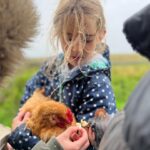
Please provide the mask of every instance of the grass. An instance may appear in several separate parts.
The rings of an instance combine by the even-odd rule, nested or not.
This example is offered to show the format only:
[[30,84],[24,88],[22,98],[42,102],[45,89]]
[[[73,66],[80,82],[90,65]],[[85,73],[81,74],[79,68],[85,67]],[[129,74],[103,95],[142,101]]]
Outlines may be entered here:
[[131,65],[121,66],[114,66],[112,70],[112,86],[113,86],[116,97],[117,107],[120,110],[122,110],[126,103],[129,97],[133,91],[134,89],[137,85],[142,76],[148,71],[150,67],[149,64],[135,64],[137,65],[133,64],[134,65],[129,64]]
[[23,94],[24,89],[26,81],[36,72],[37,68],[35,67],[32,68],[27,69],[29,70],[20,70],[22,71],[15,76],[17,77],[13,77],[7,86],[6,86],[1,89],[0,96],[0,123],[4,124],[10,127],[12,120],[16,114],[19,106],[19,102]]
[[[149,70],[150,66],[148,62],[144,59],[143,58],[136,55],[130,56],[120,55],[116,56],[116,55],[111,57],[112,63],[112,85],[116,96],[117,106],[119,110],[122,110],[126,103],[128,99],[128,98],[136,86],[142,76]],[[0,123],[9,126],[11,125],[12,118],[15,116],[19,106],[19,102],[23,94],[24,89],[26,81],[38,70],[39,66],[39,62],[38,60],[34,61],[33,60],[31,61],[27,61],[25,64],[27,65],[20,67],[23,69],[18,70],[14,77],[7,81],[8,84],[0,90]]]

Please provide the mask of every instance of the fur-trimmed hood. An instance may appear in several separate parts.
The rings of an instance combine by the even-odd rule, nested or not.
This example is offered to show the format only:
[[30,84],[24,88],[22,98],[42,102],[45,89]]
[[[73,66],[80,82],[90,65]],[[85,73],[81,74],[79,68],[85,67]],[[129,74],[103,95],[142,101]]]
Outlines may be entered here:
[[0,85],[2,85],[3,78],[10,75],[14,72],[16,65],[21,61],[23,57],[23,53],[21,49],[27,47],[27,42],[31,41],[31,37],[36,33],[37,15],[35,8],[32,1],[30,0],[0,0]]
[[134,50],[138,52],[142,55],[146,57],[150,60],[150,4],[148,5],[125,21],[123,31],[125,34],[129,43],[130,43]]

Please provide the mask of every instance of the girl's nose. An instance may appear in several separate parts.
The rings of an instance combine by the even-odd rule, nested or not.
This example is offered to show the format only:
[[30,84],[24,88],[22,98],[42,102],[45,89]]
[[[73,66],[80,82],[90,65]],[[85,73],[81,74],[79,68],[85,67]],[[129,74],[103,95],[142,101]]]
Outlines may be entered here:
[[78,36],[74,41],[72,46],[72,50],[73,52],[77,52],[82,50],[84,46],[83,42],[82,42],[80,37]]

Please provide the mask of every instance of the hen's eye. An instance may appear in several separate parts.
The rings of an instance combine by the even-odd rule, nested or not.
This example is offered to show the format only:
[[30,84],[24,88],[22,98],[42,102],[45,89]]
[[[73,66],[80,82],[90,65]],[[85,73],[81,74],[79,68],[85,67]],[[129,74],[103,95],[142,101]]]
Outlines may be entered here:
[[52,115],[51,118],[53,121],[56,120],[56,116],[54,115]]

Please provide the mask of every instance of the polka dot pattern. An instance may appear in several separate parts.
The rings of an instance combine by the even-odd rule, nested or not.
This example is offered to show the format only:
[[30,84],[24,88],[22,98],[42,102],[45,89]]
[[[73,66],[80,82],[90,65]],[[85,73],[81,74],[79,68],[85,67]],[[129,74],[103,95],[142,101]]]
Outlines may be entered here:
[[40,140],[38,137],[32,135],[31,131],[26,128],[25,125],[26,124],[22,124],[19,128],[18,126],[15,131],[13,131],[8,139],[8,142],[17,150],[31,150],[34,145]]

